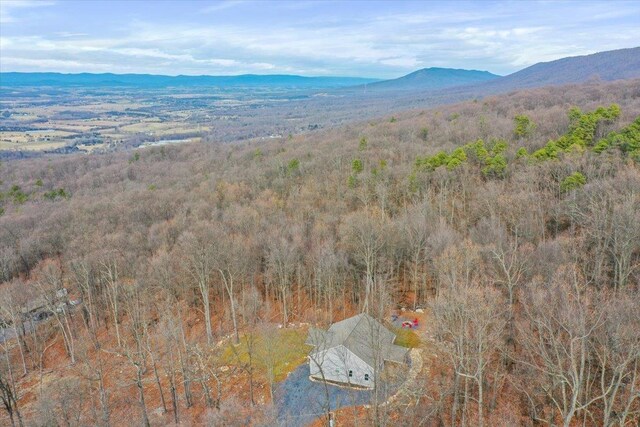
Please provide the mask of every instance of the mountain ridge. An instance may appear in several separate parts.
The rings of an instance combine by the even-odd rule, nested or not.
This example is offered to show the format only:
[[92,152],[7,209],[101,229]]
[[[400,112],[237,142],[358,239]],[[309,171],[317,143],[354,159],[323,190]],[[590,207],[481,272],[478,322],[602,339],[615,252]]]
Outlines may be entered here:
[[435,67],[423,68],[394,79],[380,79],[360,77],[322,76],[304,76],[289,74],[245,74],[225,76],[203,75],[180,75],[174,76],[147,74],[28,72],[0,72],[0,86],[8,87],[31,86],[54,86],[63,87],[86,86],[104,87],[133,86],[152,88],[173,87],[203,87],[208,86],[231,87],[285,86],[303,88],[340,88],[348,90],[363,90],[373,92],[405,92],[410,90],[435,93],[445,89],[461,93],[471,91],[475,95],[499,93],[508,90],[575,83],[580,83],[593,78],[608,81],[640,77],[640,47],[629,48],[606,51],[585,55],[567,57],[551,61],[537,63],[505,76],[500,76],[484,70]]
[[[444,69],[435,67],[418,70],[396,79],[379,81],[367,85],[367,89],[375,93],[376,89],[381,90],[404,92],[411,90],[418,91],[427,96],[454,96],[456,100],[467,97],[498,94],[513,90],[558,85],[583,83],[591,79],[606,81],[640,78],[640,47],[635,47],[601,52],[585,55],[567,57],[551,61],[537,63],[505,76],[498,76],[490,73],[476,70]],[[433,84],[429,87],[429,82],[419,81],[429,78],[429,71],[432,75],[433,71],[445,70],[449,72],[462,71],[472,73],[487,73],[483,76],[479,74],[472,75],[476,78],[480,77],[480,81],[473,81],[442,85]],[[496,77],[490,79],[488,75]],[[358,90],[364,86],[357,86]]]
[[179,75],[175,76],[131,73],[124,74],[108,73],[69,73],[47,72],[2,72],[0,76],[0,86],[55,86],[62,87],[85,86],[111,87],[124,86],[155,87],[192,87],[215,86],[227,87],[236,86],[283,86],[306,87],[339,87],[350,86],[378,81],[378,79],[359,77],[325,76],[306,76],[283,74],[246,74],[225,76],[203,75],[192,76],[188,75]]
[[395,79],[385,80],[368,84],[366,88],[374,90],[432,90],[465,85],[488,81],[501,77],[487,71],[471,69],[473,70],[452,68],[432,67],[428,67],[413,72]]
[[592,79],[608,81],[640,78],[640,47],[629,48],[598,52],[593,54],[567,57],[547,62],[540,62],[500,78],[469,87],[468,89],[476,89],[483,94],[499,93],[508,90],[522,89],[546,86],[582,83]]

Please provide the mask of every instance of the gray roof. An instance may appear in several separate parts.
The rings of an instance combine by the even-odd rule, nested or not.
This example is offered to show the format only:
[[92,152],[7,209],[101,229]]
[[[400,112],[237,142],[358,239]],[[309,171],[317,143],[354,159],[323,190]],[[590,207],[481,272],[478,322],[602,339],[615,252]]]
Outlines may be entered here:
[[310,355],[314,355],[326,350],[342,345],[372,367],[375,363],[376,355],[378,360],[385,360],[403,363],[408,349],[393,344],[396,336],[379,322],[365,312],[331,325],[328,331],[315,328],[310,328],[306,343],[315,346]]

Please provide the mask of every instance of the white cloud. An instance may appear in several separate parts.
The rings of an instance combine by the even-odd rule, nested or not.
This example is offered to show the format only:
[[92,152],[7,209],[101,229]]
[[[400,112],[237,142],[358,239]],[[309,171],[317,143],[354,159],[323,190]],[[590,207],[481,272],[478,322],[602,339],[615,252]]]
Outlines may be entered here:
[[[332,74],[395,77],[420,67],[436,66],[483,69],[504,74],[540,61],[548,61],[562,57],[636,45],[640,35],[640,28],[628,19],[619,22],[593,21],[593,9],[570,6],[577,10],[570,17],[545,13],[535,8],[522,6],[523,10],[514,10],[489,3],[472,11],[457,10],[450,13],[442,10],[428,10],[418,13],[361,13],[341,19],[331,16],[311,13],[319,3],[307,2],[294,12],[303,14],[305,19],[262,20],[257,23],[220,19],[214,24],[215,14],[193,22],[168,22],[123,21],[122,26],[108,31],[97,30],[88,34],[72,31],[52,31],[49,35],[3,31],[0,43],[3,57],[31,59],[20,63],[23,70],[29,67],[44,69],[58,60],[69,66],[85,61],[93,66],[105,64],[104,72],[124,68],[144,72],[207,74],[229,74],[249,72],[288,72],[306,74]],[[210,11],[229,9],[244,3],[229,1],[209,5]],[[624,17],[638,15],[638,8],[631,8]],[[273,7],[284,9],[292,5],[276,3]],[[259,8],[261,3],[256,1],[251,7]],[[596,12],[607,7],[598,5]],[[257,10],[249,18],[255,18]]]
[[51,6],[55,4],[54,2],[42,0],[39,1],[35,0],[2,0],[0,3],[0,24],[15,23],[21,21],[13,14],[20,9],[24,9],[42,7]]
[[248,3],[244,0],[227,0],[225,1],[219,1],[211,4],[201,9],[201,13],[212,13],[221,11],[233,8]]
[[95,72],[103,72],[105,68],[112,65],[108,63],[97,63],[82,61],[55,59],[37,59],[10,57],[3,57],[3,60],[0,64],[1,71],[5,72],[15,70],[16,68],[25,67],[34,68],[40,70],[53,70],[71,72],[80,72],[84,71]]
[[260,70],[274,70],[278,68],[276,65],[269,63],[259,62],[257,63],[253,63],[249,64],[254,68]]
[[410,69],[414,69],[420,65],[420,62],[414,57],[396,57],[392,58],[388,58],[382,59],[379,62],[382,64],[397,67],[405,68]]
[[90,35],[87,33],[75,33],[63,31],[59,31],[61,32],[56,32],[55,35],[60,37],[67,38],[85,37]]

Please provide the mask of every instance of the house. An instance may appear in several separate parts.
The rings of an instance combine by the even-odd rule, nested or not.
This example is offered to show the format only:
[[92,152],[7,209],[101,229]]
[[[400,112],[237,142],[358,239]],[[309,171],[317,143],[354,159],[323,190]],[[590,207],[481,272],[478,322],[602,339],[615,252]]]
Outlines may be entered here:
[[28,301],[22,306],[21,311],[23,318],[26,320],[30,319],[38,321],[44,320],[52,315],[54,309],[57,313],[61,313],[68,306],[68,292],[66,288],[60,288],[55,291],[55,294],[45,295],[41,295]]
[[365,312],[331,325],[327,331],[315,328],[310,329],[306,344],[314,346],[308,356],[310,368],[310,375],[314,379],[369,388],[373,388],[375,384],[376,373],[380,373],[386,362],[406,363],[408,349],[394,344],[396,336],[379,322]]

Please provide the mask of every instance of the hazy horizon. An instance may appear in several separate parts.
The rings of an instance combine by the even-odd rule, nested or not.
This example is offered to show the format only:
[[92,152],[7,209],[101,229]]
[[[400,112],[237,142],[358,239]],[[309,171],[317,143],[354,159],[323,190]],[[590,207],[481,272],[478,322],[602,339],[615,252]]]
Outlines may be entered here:
[[[219,74],[162,74],[137,72],[129,73],[121,73],[105,71],[106,72],[65,72],[41,70],[35,71],[18,71],[2,70],[0,74],[18,73],[25,74],[50,74],[73,75],[89,74],[92,75],[133,75],[142,76],[146,75],[162,77],[229,77],[252,76],[287,76],[307,78],[347,78],[367,80],[376,80],[383,81],[387,79],[374,76],[362,75],[358,76],[350,75],[311,75],[297,74],[275,73],[259,73]],[[459,69],[443,67],[426,67],[407,72],[410,74],[421,70],[428,69],[456,70],[482,72],[488,72],[487,70],[473,69],[475,68],[465,69]],[[499,77],[503,76],[493,73],[491,73]],[[405,74],[396,77],[407,76]],[[393,76],[391,79],[397,78]]]
[[635,46],[640,38],[640,4],[636,2],[456,2],[320,2],[191,1],[154,4],[144,1],[129,2],[75,1],[22,1],[0,2],[0,51],[2,72],[41,72],[139,74],[206,76],[288,74],[323,77],[340,76],[386,79],[399,77],[419,69],[434,67],[482,70],[505,76],[535,63]]

